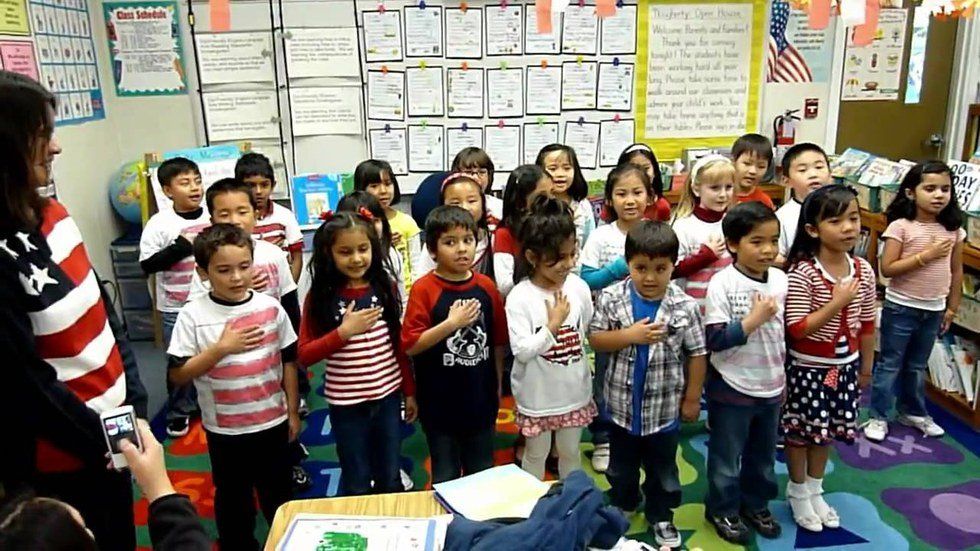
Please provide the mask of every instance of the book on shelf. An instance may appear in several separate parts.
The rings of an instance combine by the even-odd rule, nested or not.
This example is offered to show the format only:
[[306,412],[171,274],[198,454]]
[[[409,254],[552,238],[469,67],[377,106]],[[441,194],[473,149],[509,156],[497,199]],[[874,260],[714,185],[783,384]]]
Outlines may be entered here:
[[901,163],[892,161],[882,157],[876,157],[869,161],[861,172],[858,182],[861,184],[872,187],[880,187],[899,183],[911,168]]
[[831,162],[831,173],[833,177],[840,178],[859,178],[864,168],[875,156],[870,153],[853,148],[849,148]]

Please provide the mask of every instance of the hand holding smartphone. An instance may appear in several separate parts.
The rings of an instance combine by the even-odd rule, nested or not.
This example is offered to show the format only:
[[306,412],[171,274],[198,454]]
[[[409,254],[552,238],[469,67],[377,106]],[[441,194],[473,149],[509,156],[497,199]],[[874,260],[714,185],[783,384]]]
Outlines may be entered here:
[[128,467],[128,463],[121,451],[119,444],[122,440],[128,440],[142,451],[143,445],[137,427],[136,417],[133,407],[127,405],[104,412],[100,416],[103,431],[110,454],[113,466],[117,469]]

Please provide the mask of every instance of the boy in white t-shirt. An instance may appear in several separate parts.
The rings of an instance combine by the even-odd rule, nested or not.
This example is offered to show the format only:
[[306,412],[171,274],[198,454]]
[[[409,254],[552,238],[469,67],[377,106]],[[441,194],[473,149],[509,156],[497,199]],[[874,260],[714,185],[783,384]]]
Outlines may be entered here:
[[786,274],[773,266],[778,252],[779,222],[772,210],[760,202],[748,202],[733,206],[722,222],[724,236],[735,261],[717,273],[707,287],[705,324],[707,343],[711,354],[705,388],[708,404],[708,419],[712,429],[708,457],[708,492],[706,498],[706,516],[721,537],[730,542],[745,546],[751,538],[743,518],[763,537],[776,538],[782,530],[766,504],[778,494],[774,469],[777,430],[785,378],[785,336],[783,312],[788,283]]
[[[164,206],[149,219],[141,234],[139,259],[142,270],[148,275],[155,275],[155,307],[161,313],[164,347],[168,347],[179,310],[188,300],[194,265],[192,254],[192,243],[196,235],[209,224],[207,212],[200,206],[204,191],[198,166],[191,160],[179,157],[163,162],[158,169],[157,176],[164,194],[173,202],[171,207]],[[168,385],[167,432],[170,437],[180,437],[188,432],[189,418],[198,408],[193,386],[175,387]]]
[[812,143],[802,143],[792,146],[784,155],[782,161],[782,184],[791,189],[791,196],[776,212],[780,227],[779,244],[779,251],[775,266],[783,266],[796,235],[802,203],[811,192],[832,182],[828,157],[821,147]]
[[290,499],[290,441],[297,438],[300,428],[298,409],[296,358],[296,335],[283,307],[274,299],[251,289],[253,240],[241,228],[228,224],[217,224],[203,231],[194,242],[194,255],[198,271],[210,284],[211,292],[188,302],[179,314],[168,353],[169,379],[178,384],[194,383],[198,391],[215,489],[214,505],[219,544],[222,549],[259,549],[254,537],[256,491],[264,517],[271,523],[278,507]]
[[256,222],[251,232],[259,239],[268,242],[287,252],[290,271],[295,282],[299,281],[303,263],[302,259],[303,237],[294,213],[288,208],[271,201],[271,195],[276,185],[275,174],[270,160],[264,155],[257,153],[246,153],[237,162],[235,168],[235,178],[251,186],[256,203]]

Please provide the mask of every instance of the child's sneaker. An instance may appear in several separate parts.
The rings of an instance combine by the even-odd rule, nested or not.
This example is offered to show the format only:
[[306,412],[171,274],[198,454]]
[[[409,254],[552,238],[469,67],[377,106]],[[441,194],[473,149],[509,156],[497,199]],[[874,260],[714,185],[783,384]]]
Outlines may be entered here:
[[310,413],[310,409],[306,400],[306,399],[301,397],[299,400],[298,409],[298,413],[301,419],[305,419]]
[[298,465],[292,467],[291,473],[292,487],[294,493],[300,493],[309,489],[312,485],[312,481],[303,467]]
[[945,434],[945,430],[933,421],[932,417],[926,416],[899,415],[898,422],[904,425],[918,429],[927,437],[940,437]]
[[606,472],[608,470],[610,459],[610,447],[608,443],[604,444],[596,444],[591,460],[591,463],[594,471],[601,474]]
[[883,419],[871,418],[864,424],[863,431],[866,439],[875,442],[882,442],[886,437],[888,433],[888,427],[887,422]]
[[752,512],[745,510],[741,511],[741,516],[763,537],[770,539],[774,539],[779,537],[781,533],[781,526],[768,509],[763,509],[758,511]]
[[710,515],[705,517],[714,527],[718,535],[726,541],[739,545],[745,545],[749,543],[751,535],[748,528],[740,517],[736,515],[725,517]]
[[655,524],[652,528],[655,541],[659,546],[663,546],[671,548],[676,548],[680,547],[682,542],[680,533],[672,522],[668,521],[663,521]]
[[174,438],[178,438],[186,435],[189,431],[189,417],[176,417],[168,420],[166,430],[169,437]]
[[407,472],[403,470],[400,470],[400,478],[404,491],[411,491],[414,487],[414,482]]

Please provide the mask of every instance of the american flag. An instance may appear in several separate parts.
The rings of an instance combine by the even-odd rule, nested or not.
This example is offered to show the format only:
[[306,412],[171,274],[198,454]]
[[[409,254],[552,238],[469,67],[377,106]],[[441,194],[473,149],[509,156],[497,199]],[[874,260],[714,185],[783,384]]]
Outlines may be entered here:
[[786,32],[790,11],[789,3],[777,0],[773,3],[772,16],[768,46],[766,82],[812,82],[813,77],[805,59],[786,38]]

